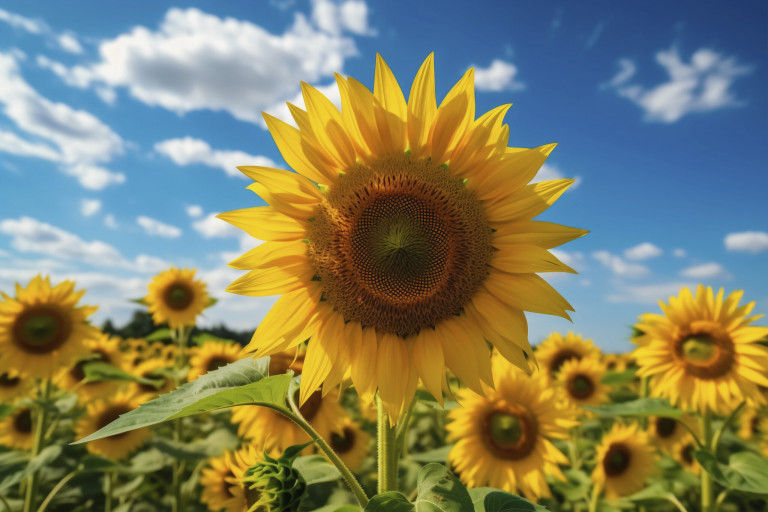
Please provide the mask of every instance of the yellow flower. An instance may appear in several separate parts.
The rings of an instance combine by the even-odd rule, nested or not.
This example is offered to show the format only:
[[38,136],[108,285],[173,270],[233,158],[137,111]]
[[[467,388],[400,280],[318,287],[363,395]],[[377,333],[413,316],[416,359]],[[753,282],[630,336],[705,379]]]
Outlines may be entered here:
[[371,437],[368,433],[362,430],[358,424],[354,422],[351,418],[345,417],[341,425],[341,430],[339,433],[333,432],[330,437],[329,442],[334,451],[342,460],[349,469],[354,472],[359,472],[363,464],[369,453],[369,448]]
[[558,372],[566,361],[573,359],[579,360],[586,357],[600,358],[600,349],[593,345],[592,340],[588,339],[585,340],[581,335],[570,332],[564,337],[559,333],[553,333],[540,344],[536,346],[535,354],[541,369],[549,379],[555,380]]
[[565,479],[557,464],[568,464],[568,459],[552,444],[551,440],[568,438],[568,429],[576,426],[572,410],[560,407],[554,390],[542,376],[529,377],[500,358],[494,358],[494,375],[495,389],[486,389],[487,398],[467,389],[459,389],[458,396],[461,406],[450,410],[447,415],[451,421],[447,427],[449,440],[456,442],[447,459],[461,479],[468,487],[490,486],[514,493],[519,490],[531,499],[551,496],[544,474],[563,480]]
[[309,340],[301,387],[302,403],[320,386],[335,387],[348,371],[360,395],[372,397],[377,390],[393,422],[412,399],[419,379],[436,398],[442,396],[441,384],[447,367],[470,387],[482,393],[481,382],[492,382],[487,339],[509,360],[527,369],[524,351],[530,351],[524,310],[567,317],[571,306],[535,272],[573,271],[547,250],[584,235],[586,231],[534,220],[574,182],[570,179],[529,184],[555,144],[529,149],[507,147],[509,130],[502,120],[510,105],[500,106],[475,120],[474,71],[470,69],[437,107],[435,96],[433,55],[421,65],[407,101],[384,59],[377,55],[374,92],[352,78],[337,77],[342,106],[341,113],[316,88],[301,84],[307,111],[288,104],[298,129],[266,114],[265,121],[284,159],[296,172],[260,167],[238,168],[256,182],[247,187],[262,197],[269,205],[225,213],[218,216],[265,242],[229,264],[236,269],[251,270],[228,287],[228,292],[256,296],[283,295],[260,324],[249,347],[259,358]]
[[592,481],[604,490],[607,498],[612,499],[633,494],[643,488],[646,480],[655,470],[652,448],[648,442],[647,435],[639,429],[637,424],[626,426],[615,423],[610,432],[604,435],[601,444],[597,447],[596,466],[592,474]]
[[125,371],[129,370],[124,356],[119,350],[119,340],[102,333],[96,338],[87,342],[90,354],[76,362],[72,367],[63,369],[57,377],[57,384],[61,387],[68,390],[75,390],[80,397],[85,400],[106,397],[115,392],[124,385],[125,382],[105,380],[85,383],[85,367],[88,363],[97,362],[105,362]]
[[38,275],[30,281],[26,289],[16,283],[16,299],[3,293],[0,303],[0,372],[17,371],[26,374],[30,377],[50,378],[59,370],[72,364],[80,357],[89,352],[84,340],[93,339],[98,335],[98,329],[88,324],[86,318],[98,309],[92,306],[75,307],[85,291],[74,292],[74,281],[65,281],[52,288],[48,277],[44,279]]
[[612,372],[622,372],[626,370],[630,361],[626,354],[603,354],[602,359],[604,365],[607,371]]
[[161,394],[167,393],[175,388],[174,382],[167,370],[172,364],[160,358],[154,358],[143,361],[130,372],[134,375],[159,382],[157,386],[146,383],[133,382],[131,385],[131,392],[139,397],[141,403],[151,400]]
[[253,445],[247,445],[235,452],[227,452],[223,456],[210,459],[210,467],[203,468],[200,482],[203,487],[201,501],[206,504],[211,512],[244,512],[248,511],[247,494],[247,489],[240,481],[247,469],[261,460],[261,454]]
[[[106,426],[123,414],[136,409],[140,403],[136,396],[128,392],[121,392],[106,399],[89,403],[87,407],[87,414],[78,422],[76,432],[77,438],[82,438]],[[89,452],[114,460],[120,460],[126,457],[140,446],[151,434],[149,428],[145,427],[129,431],[86,443],[86,447]]]
[[0,423],[0,444],[12,448],[19,450],[31,450],[34,444],[33,425],[33,417],[31,407],[18,407]]
[[[600,382],[606,372],[603,366],[597,359],[591,357],[579,359],[570,359],[563,364],[557,376],[557,382],[564,391],[563,395],[568,404],[579,409],[582,405],[593,406],[598,406],[609,401],[608,394],[610,387]],[[578,410],[583,414],[586,410]]]
[[242,347],[234,343],[226,343],[214,341],[205,342],[205,343],[195,351],[189,361],[190,369],[187,380],[191,381],[208,372],[238,360]]
[[152,314],[154,323],[158,325],[166,322],[171,329],[195,325],[196,318],[210,303],[210,299],[207,294],[205,283],[194,278],[196,270],[180,269],[173,267],[154,277],[148,288],[149,293],[144,299],[148,306],[148,311]]
[[699,428],[698,423],[695,418],[685,413],[679,420],[661,417],[651,417],[649,421],[648,434],[651,441],[667,452],[672,452],[676,445],[688,438],[691,437],[691,430],[699,436]]
[[741,438],[748,441],[759,441],[768,438],[768,417],[761,416],[760,411],[753,407],[746,407],[739,413],[739,428],[738,433]]
[[0,372],[0,404],[5,403],[11,403],[16,399],[28,396],[34,387],[34,380],[31,378],[14,370]]
[[678,442],[672,447],[673,458],[685,469],[689,471],[695,475],[699,475],[701,471],[701,467],[694,457],[693,454],[698,448],[695,441],[691,435],[688,435]]
[[724,299],[722,288],[715,296],[711,287],[699,285],[694,297],[688,288],[683,288],[678,297],[670,297],[669,305],[660,302],[664,315],[642,315],[639,327],[647,338],[646,344],[635,350],[639,376],[651,377],[650,386],[652,396],[669,398],[672,404],[686,410],[711,411],[717,413],[726,413],[736,404],[746,399],[751,403],[764,403],[757,385],[768,386],[768,348],[756,343],[768,335],[768,327],[749,326],[751,322],[763,315],[748,317],[755,303],[737,306],[743,291],[734,292]]

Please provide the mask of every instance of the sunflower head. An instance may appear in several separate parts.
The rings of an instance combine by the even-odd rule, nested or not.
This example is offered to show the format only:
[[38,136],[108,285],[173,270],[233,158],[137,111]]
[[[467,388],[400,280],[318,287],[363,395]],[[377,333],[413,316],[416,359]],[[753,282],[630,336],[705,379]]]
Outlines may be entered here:
[[757,343],[768,335],[768,327],[749,326],[758,316],[748,317],[755,303],[738,306],[742,291],[735,292],[725,297],[721,288],[715,296],[712,288],[699,285],[694,296],[688,288],[683,288],[678,297],[670,297],[669,305],[661,303],[664,315],[642,315],[639,327],[645,334],[645,343],[635,350],[639,376],[651,377],[651,391],[654,396],[667,397],[673,404],[685,410],[711,411],[724,414],[735,404],[745,400],[756,405],[765,402],[757,386],[768,386],[768,375],[764,372],[768,364],[768,348]]
[[647,433],[650,440],[662,449],[669,453],[682,441],[691,437],[691,431],[699,435],[699,426],[696,418],[688,414],[683,414],[681,418],[677,419],[661,417],[650,417]]
[[[124,414],[137,408],[141,402],[132,392],[124,391],[105,399],[89,403],[87,407],[87,414],[77,423],[76,434],[78,438],[84,437],[106,426]],[[122,460],[132,452],[141,446],[145,439],[151,435],[149,428],[145,427],[89,442],[86,447],[89,452],[100,455],[113,460]]]
[[75,390],[80,398],[86,400],[90,399],[103,398],[113,393],[123,386],[123,382],[109,380],[90,382],[85,382],[87,365],[96,362],[104,362],[123,370],[127,371],[129,367],[124,355],[119,349],[119,340],[103,333],[94,339],[87,342],[90,353],[70,367],[62,370],[57,377],[57,382],[63,389]]
[[0,403],[13,403],[16,399],[28,396],[32,391],[34,387],[34,380],[28,376],[15,370],[8,370],[6,371],[0,371]]
[[194,351],[189,361],[190,369],[187,380],[191,381],[202,375],[238,360],[242,348],[239,344],[214,341],[204,342],[204,344]]
[[605,372],[604,366],[595,358],[587,357],[580,359],[570,359],[563,364],[557,376],[557,382],[563,391],[563,395],[569,404],[578,408],[583,405],[596,406],[609,401],[608,395],[609,387],[601,382]]
[[582,335],[569,332],[564,336],[557,332],[553,333],[540,344],[536,346],[536,356],[542,370],[549,379],[554,381],[562,367],[565,363],[571,360],[580,360],[587,357],[600,358],[600,350],[594,345],[590,339],[584,339]]
[[56,371],[73,363],[78,358],[88,353],[85,341],[98,336],[98,329],[88,324],[86,319],[97,309],[91,306],[75,306],[85,291],[74,292],[75,282],[65,281],[52,288],[49,278],[35,276],[24,289],[17,283],[15,299],[3,293],[0,302],[0,372],[17,371],[27,374],[31,377],[51,378]]
[[369,453],[369,448],[371,436],[349,417],[345,417],[343,421],[339,432],[331,432],[329,442],[334,451],[342,460],[352,472],[359,472],[363,464]]
[[27,406],[18,407],[0,423],[0,444],[12,448],[20,450],[31,450],[34,444],[33,423],[33,409]]
[[270,456],[265,452],[260,460],[247,469],[240,481],[247,488],[246,497],[250,512],[294,512],[298,510],[307,486],[304,477],[292,466],[295,459],[308,445],[290,446],[280,457],[276,458]]
[[196,317],[212,302],[207,293],[205,283],[194,279],[196,270],[172,268],[162,272],[154,277],[148,287],[148,294],[144,299],[156,325],[167,323],[171,329],[195,325]]
[[637,424],[625,426],[615,422],[610,432],[604,435],[601,444],[597,447],[596,466],[592,474],[592,481],[605,491],[606,496],[611,499],[629,495],[642,489],[645,485],[645,481],[655,470],[653,453],[648,441],[646,434],[639,429]]

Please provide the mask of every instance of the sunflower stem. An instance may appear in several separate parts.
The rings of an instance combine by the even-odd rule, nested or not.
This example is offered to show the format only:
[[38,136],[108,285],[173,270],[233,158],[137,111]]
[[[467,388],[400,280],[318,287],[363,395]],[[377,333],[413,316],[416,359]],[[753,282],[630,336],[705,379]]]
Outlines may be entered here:
[[377,406],[378,410],[377,427],[378,461],[378,494],[397,490],[397,453],[395,433],[397,429],[390,427],[390,419],[385,409],[382,399],[377,394]]
[[409,423],[417,400],[412,400],[412,401],[403,419],[398,423],[395,436],[395,440],[396,458],[398,458],[402,455],[405,444],[405,439]]
[[746,401],[742,401],[727,418],[725,421],[715,434],[712,440],[711,444],[711,448],[712,452],[716,455],[717,449],[721,438],[724,432],[736,417],[741,410],[746,404]]
[[[43,386],[42,399],[37,409],[33,449],[32,452],[32,458],[36,457],[41,451],[43,447],[48,411],[48,405],[51,389],[51,379],[45,379]],[[23,512],[32,512],[34,509],[35,501],[37,497],[38,477],[38,471],[34,471],[28,478],[25,493]]]
[[108,471],[104,473],[105,495],[105,512],[112,512],[113,494],[114,481],[115,473],[112,471]]
[[[171,335],[172,341],[176,343],[177,352],[175,362],[175,384],[177,389],[182,384],[184,380],[180,375],[182,369],[186,364],[186,350],[189,336],[192,329],[183,326],[176,329],[171,329]],[[185,509],[183,508],[182,483],[183,463],[178,459],[174,461],[172,471],[172,485],[174,497],[172,507],[173,512],[181,512]],[[173,419],[173,440],[180,444],[183,440],[183,425],[182,418]]]
[[[702,512],[713,512],[713,481],[711,476],[708,471],[702,469],[700,478],[701,484],[701,508]],[[705,449],[715,454],[712,445],[712,434],[711,413],[707,408],[701,418],[702,430],[702,437]]]
[[596,512],[599,500],[600,492],[600,485],[594,485],[592,491],[591,497],[590,499],[588,512]]
[[61,479],[52,489],[41,504],[37,511],[38,512],[44,512],[47,507],[59,491],[73,478],[77,475],[77,470],[74,470]]

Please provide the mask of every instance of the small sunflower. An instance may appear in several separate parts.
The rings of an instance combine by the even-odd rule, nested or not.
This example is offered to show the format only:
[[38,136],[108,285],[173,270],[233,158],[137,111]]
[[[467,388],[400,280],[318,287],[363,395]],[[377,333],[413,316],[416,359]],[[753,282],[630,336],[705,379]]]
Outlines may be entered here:
[[593,345],[592,340],[588,339],[583,339],[582,335],[569,332],[564,337],[560,333],[554,332],[540,344],[536,346],[535,352],[537,360],[542,370],[549,379],[555,380],[558,372],[564,363],[573,359],[579,360],[587,357],[600,358],[600,349]]
[[688,288],[683,288],[678,297],[670,297],[669,304],[660,303],[664,315],[643,315],[639,326],[647,338],[646,344],[636,349],[635,353],[639,367],[638,375],[651,378],[650,385],[652,396],[668,397],[672,404],[686,410],[710,411],[722,414],[727,413],[733,404],[746,400],[754,404],[764,403],[758,385],[768,386],[768,348],[757,343],[768,335],[768,327],[749,326],[751,322],[763,315],[748,317],[755,304],[738,305],[743,292],[737,290],[724,299],[723,288],[715,295],[712,288],[699,285],[695,297]]
[[601,443],[597,448],[596,461],[596,466],[592,474],[592,481],[604,491],[607,498],[613,499],[632,494],[640,490],[644,487],[646,479],[655,471],[653,451],[648,442],[647,435],[635,424],[627,426],[615,423],[610,432],[603,436]]
[[557,382],[564,391],[563,395],[568,403],[578,409],[582,406],[598,406],[609,401],[608,392],[611,387],[601,382],[605,372],[604,366],[597,359],[590,357],[579,359],[570,359],[562,365],[557,375]]
[[297,347],[293,347],[287,350],[271,355],[268,372],[270,376],[283,374],[290,370],[294,371],[294,376],[301,375],[304,363],[305,351],[301,345]]
[[131,385],[131,392],[140,398],[141,403],[151,400],[161,394],[167,393],[175,388],[173,380],[166,370],[172,365],[170,363],[160,358],[152,358],[142,362],[130,371],[133,375],[158,382],[157,387],[147,383],[133,382]]
[[759,410],[753,407],[745,407],[741,412],[739,416],[739,428],[738,433],[741,438],[747,441],[758,441],[768,439],[768,417],[762,416]]
[[249,490],[240,480],[244,475],[248,468],[259,462],[262,458],[261,454],[251,445],[247,445],[235,452],[227,452],[223,456],[210,459],[209,466],[203,469],[200,482],[203,487],[201,498],[211,512],[246,512],[248,508],[247,495]]
[[210,299],[207,294],[205,283],[194,279],[196,270],[171,268],[162,272],[154,277],[148,288],[149,293],[144,299],[156,325],[167,323],[171,329],[175,329],[186,326],[194,326],[198,315],[210,304]]
[[33,416],[31,407],[18,407],[0,423],[0,444],[18,450],[31,450],[34,444],[33,423]]
[[612,372],[622,372],[627,370],[628,365],[629,361],[625,354],[603,354],[602,361],[607,371]]
[[341,429],[338,433],[332,432],[329,441],[334,451],[342,460],[349,469],[354,472],[359,472],[363,464],[369,453],[369,448],[371,437],[368,433],[362,430],[358,424],[350,418],[346,416],[341,425]]
[[536,375],[530,377],[500,358],[494,358],[494,377],[495,389],[487,389],[485,397],[465,388],[458,391],[460,407],[449,410],[448,416],[451,421],[447,427],[449,440],[456,442],[449,454],[448,461],[468,487],[490,486],[514,493],[519,490],[531,499],[551,496],[544,475],[565,480],[558,464],[567,464],[568,460],[553,444],[550,440],[568,438],[568,429],[576,425],[572,410],[559,406],[556,391],[543,377]]
[[679,420],[661,417],[650,417],[647,433],[650,440],[664,450],[670,452],[681,442],[691,436],[691,430],[699,436],[699,427],[698,423],[694,417],[688,414],[684,414]]
[[86,318],[98,309],[93,306],[75,306],[86,290],[74,292],[75,282],[65,281],[52,288],[49,277],[43,278],[38,275],[30,281],[25,289],[16,283],[16,299],[3,293],[0,302],[0,372],[18,371],[31,377],[50,378],[63,367],[71,365],[80,357],[88,353],[85,341],[97,337],[99,330],[88,324]]
[[93,362],[104,362],[112,365],[122,370],[128,370],[124,355],[119,349],[119,340],[102,333],[96,338],[87,342],[90,354],[76,362],[72,367],[64,369],[58,376],[57,383],[60,387],[69,390],[75,390],[80,397],[85,400],[106,397],[116,391],[123,386],[124,382],[106,380],[83,383],[86,376],[85,371],[86,365]]
[[31,378],[14,370],[0,372],[0,404],[5,403],[11,403],[16,399],[28,396],[34,388],[34,380]]
[[697,476],[701,473],[701,467],[694,457],[693,455],[698,448],[695,441],[692,436],[689,435],[682,439],[672,447],[672,453],[674,458],[683,468]]
[[190,368],[188,375],[188,380],[191,381],[206,373],[236,361],[240,359],[241,345],[234,343],[225,343],[214,341],[206,342],[196,350],[189,360]]
[[[136,409],[141,403],[137,397],[129,392],[120,392],[114,396],[87,404],[87,414],[78,422],[76,432],[77,438],[82,438],[106,426],[123,414]],[[149,428],[144,427],[93,441],[87,442],[86,447],[89,452],[114,460],[121,460],[139,447],[151,434]]]
[[574,180],[556,180],[529,184],[555,144],[529,149],[507,147],[509,130],[502,120],[510,105],[500,106],[475,120],[474,69],[470,69],[438,106],[435,98],[434,64],[432,54],[423,63],[412,86],[408,103],[388,65],[377,55],[373,93],[358,81],[337,75],[342,107],[341,112],[313,86],[301,84],[307,111],[288,104],[298,129],[265,113],[265,121],[285,161],[297,172],[261,167],[238,168],[256,182],[248,187],[270,205],[223,213],[219,217],[265,242],[229,264],[249,272],[227,287],[229,292],[254,296],[283,295],[260,324],[248,349],[260,358],[309,340],[301,388],[302,403],[320,386],[335,388],[348,372],[360,395],[380,395],[392,423],[412,400],[419,380],[437,398],[447,368],[478,393],[491,378],[487,340],[507,358],[527,370],[524,352],[530,352],[524,310],[567,317],[572,307],[536,272],[574,272],[547,250],[584,235],[587,231],[532,220],[557,200]]

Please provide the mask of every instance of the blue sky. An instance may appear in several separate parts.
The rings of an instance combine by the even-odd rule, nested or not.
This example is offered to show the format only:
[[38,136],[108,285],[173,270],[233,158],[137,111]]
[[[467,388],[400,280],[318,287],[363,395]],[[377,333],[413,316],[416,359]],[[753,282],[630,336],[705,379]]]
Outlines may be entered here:
[[555,331],[576,330],[607,350],[627,351],[629,327],[644,311],[658,311],[657,302],[698,283],[743,291],[759,313],[768,313],[768,111],[766,60],[768,5],[764,2],[474,2],[453,1],[400,3],[348,0],[177,3],[161,2],[36,2],[5,0],[0,8],[0,291],[42,272],[57,280],[72,278],[88,290],[84,302],[101,305],[95,320],[127,321],[134,307],[127,299],[143,296],[151,275],[171,265],[196,267],[220,302],[206,312],[204,323],[224,322],[234,328],[254,328],[275,300],[233,296],[223,290],[238,274],[225,263],[256,243],[212,216],[219,212],[259,205],[235,165],[285,165],[261,120],[261,110],[285,118],[284,101],[297,101],[300,80],[313,84],[337,101],[332,72],[353,76],[372,88],[376,51],[384,56],[406,93],[422,60],[434,50],[438,99],[472,66],[476,68],[477,112],[509,102],[510,145],[524,147],[560,143],[538,178],[575,177],[579,181],[541,219],[589,229],[591,234],[561,248],[557,254],[581,273],[546,277],[576,308],[572,324],[562,319],[529,314],[532,343]]

